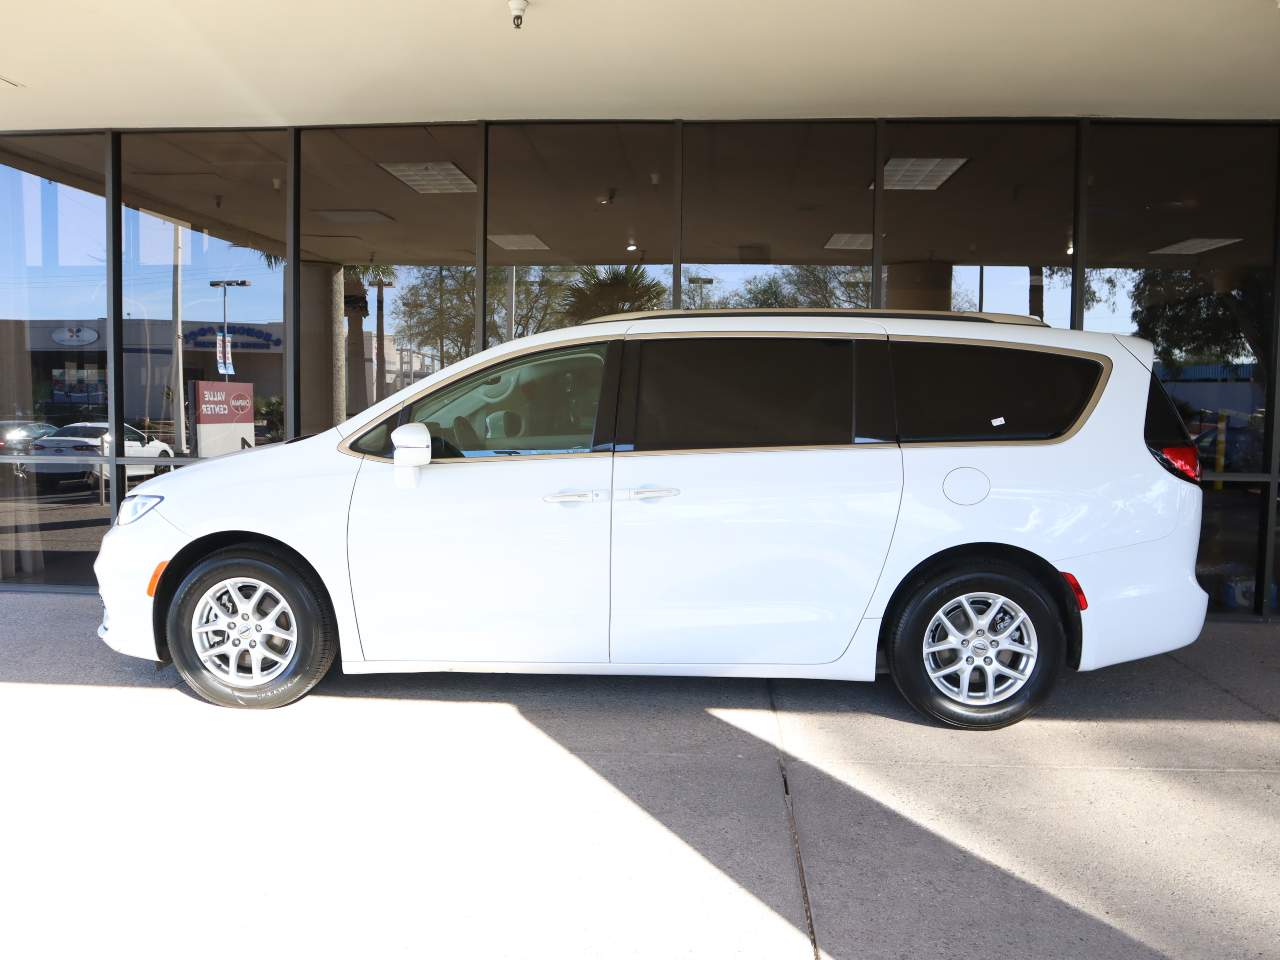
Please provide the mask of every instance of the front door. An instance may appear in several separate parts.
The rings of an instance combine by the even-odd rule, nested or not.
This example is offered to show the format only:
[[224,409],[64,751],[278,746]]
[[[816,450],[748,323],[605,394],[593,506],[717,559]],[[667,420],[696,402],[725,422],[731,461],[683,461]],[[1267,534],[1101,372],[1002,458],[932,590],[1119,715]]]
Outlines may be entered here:
[[756,337],[628,340],[614,475],[611,658],[617,663],[806,664],[835,661],[847,647],[875,588],[894,529],[902,485],[901,455],[894,436],[884,339]]
[[[612,431],[612,401],[601,405],[609,346],[596,343],[538,352],[474,373],[434,391],[354,443],[353,449],[366,454],[352,497],[348,534],[351,583],[363,650],[368,660],[480,662],[598,662],[608,660],[610,489],[611,460],[606,434]],[[398,486],[388,444],[389,431],[399,422],[426,422],[432,435],[433,461],[418,470],[416,487]]]

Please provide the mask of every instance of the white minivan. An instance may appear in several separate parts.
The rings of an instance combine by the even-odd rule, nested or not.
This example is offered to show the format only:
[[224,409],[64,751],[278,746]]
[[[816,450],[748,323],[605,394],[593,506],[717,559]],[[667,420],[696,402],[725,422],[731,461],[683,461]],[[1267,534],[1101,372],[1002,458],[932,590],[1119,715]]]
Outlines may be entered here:
[[1202,506],[1197,451],[1152,370],[1152,344],[1129,337],[1052,329],[1031,318],[989,314],[806,310],[629,314],[502,344],[438,372],[323,434],[192,465],[146,482],[124,501],[95,566],[106,610],[99,634],[120,653],[172,662],[195,691],[217,704],[253,707],[281,706],[307,693],[340,656],[343,672],[466,671],[810,678],[872,681],[882,663],[910,703],[955,727],[994,728],[1016,721],[1042,703],[1063,668],[1089,670],[1174,649],[1198,637],[1208,602],[1194,575]]

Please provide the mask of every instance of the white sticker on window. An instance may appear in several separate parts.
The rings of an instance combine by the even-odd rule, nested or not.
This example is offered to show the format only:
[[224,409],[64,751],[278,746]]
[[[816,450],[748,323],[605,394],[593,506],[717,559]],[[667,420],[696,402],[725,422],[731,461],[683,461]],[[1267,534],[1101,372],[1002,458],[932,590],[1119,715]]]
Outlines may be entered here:
[[1006,422],[1004,417],[998,417],[991,420],[991,424],[996,427],[1003,426]]

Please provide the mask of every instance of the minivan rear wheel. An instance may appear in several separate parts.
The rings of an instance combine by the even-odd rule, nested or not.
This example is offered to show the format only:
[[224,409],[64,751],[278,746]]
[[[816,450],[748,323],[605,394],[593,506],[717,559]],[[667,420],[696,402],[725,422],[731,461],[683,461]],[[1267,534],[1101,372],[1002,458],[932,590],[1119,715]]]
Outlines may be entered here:
[[1038,580],[1012,564],[984,563],[979,570],[954,568],[934,574],[918,584],[899,611],[888,636],[886,654],[892,677],[902,694],[915,708],[949,725],[971,729],[995,729],[1023,719],[1043,703],[1058,676],[1065,658],[1066,638],[1060,611],[1053,597]]
[[301,568],[282,552],[253,544],[219,549],[189,571],[176,590],[167,615],[166,629],[171,659],[188,685],[205,700],[224,706],[267,708],[288,704],[309,692],[329,670],[337,651],[336,630],[326,597],[314,574]]

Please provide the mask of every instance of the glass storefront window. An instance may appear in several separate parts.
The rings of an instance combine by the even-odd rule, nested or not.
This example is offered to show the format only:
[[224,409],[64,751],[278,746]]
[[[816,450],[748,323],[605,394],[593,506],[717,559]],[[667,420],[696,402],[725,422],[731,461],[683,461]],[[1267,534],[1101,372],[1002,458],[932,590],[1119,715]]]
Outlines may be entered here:
[[674,125],[668,124],[620,123],[563,123],[559,124],[503,124],[490,127],[486,316],[490,343],[575,324],[610,313],[670,307],[674,239]]
[[684,125],[682,303],[685,309],[800,307],[853,308],[871,306],[872,221],[873,197],[867,186],[874,178],[874,125],[863,123],[809,122],[690,124]]
[[278,131],[126,134],[122,137],[123,241],[123,421],[150,438],[139,455],[160,457],[213,456],[283,439],[283,296],[287,135]]
[[1059,328],[1070,326],[1075,124],[1066,123],[888,123],[883,202],[886,306],[894,309],[975,310],[1034,315]]
[[473,352],[476,292],[475,250],[481,146],[478,126],[452,125],[312,130],[302,133],[302,309],[304,392],[307,369],[328,389],[333,385],[321,355],[332,358],[334,324],[343,326],[345,398],[324,397],[323,390],[304,393],[303,420],[334,409],[326,424],[356,413],[380,399]]
[[1202,468],[1210,473],[1264,472],[1267,370],[1275,360],[1271,345],[1276,137],[1274,128],[1096,124],[1090,134],[1088,156],[1088,245],[1085,328],[1140,336],[1156,344],[1156,372],[1180,411],[1199,448]]
[[1238,482],[1209,482],[1204,484],[1204,494],[1200,551],[1197,561],[1197,579],[1209,595],[1210,611],[1251,615],[1255,610],[1260,532],[1263,528],[1267,485]]
[[92,584],[91,565],[111,512],[98,479],[106,424],[107,373],[104,174],[105,138],[99,135],[0,137],[0,582]]

